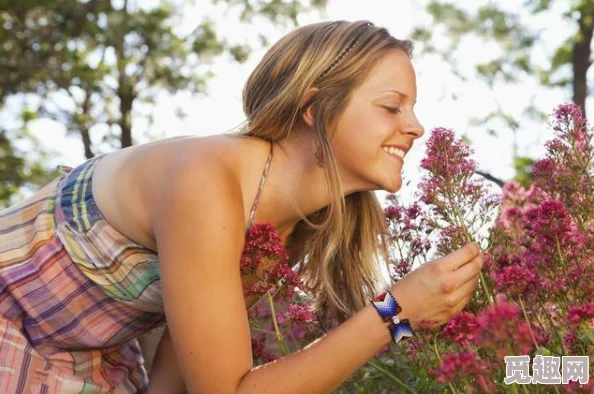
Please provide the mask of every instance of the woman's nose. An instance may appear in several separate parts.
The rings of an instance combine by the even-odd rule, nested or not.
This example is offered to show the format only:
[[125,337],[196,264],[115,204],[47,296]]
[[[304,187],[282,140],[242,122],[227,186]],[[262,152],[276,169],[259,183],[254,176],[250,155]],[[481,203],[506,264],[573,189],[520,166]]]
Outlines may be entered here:
[[425,131],[423,126],[420,123],[414,114],[407,120],[408,122],[405,130],[407,134],[409,134],[413,135],[415,139],[417,139],[423,136]]

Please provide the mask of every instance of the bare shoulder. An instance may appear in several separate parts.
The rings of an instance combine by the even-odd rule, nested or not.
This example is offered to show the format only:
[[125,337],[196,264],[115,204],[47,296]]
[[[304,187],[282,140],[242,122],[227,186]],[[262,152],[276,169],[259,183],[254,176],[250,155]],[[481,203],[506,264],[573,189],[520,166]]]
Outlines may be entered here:
[[162,203],[164,194],[171,192],[173,187],[185,189],[184,194],[176,198],[189,198],[193,195],[201,195],[205,198],[223,198],[209,195],[206,189],[215,182],[221,193],[230,193],[237,203],[245,205],[243,199],[244,173],[249,170],[240,160],[252,149],[258,149],[256,141],[223,135],[207,137],[176,137],[120,150],[107,155],[99,161],[93,177],[93,194],[99,208],[106,220],[121,233],[139,244],[156,251],[157,247],[154,231],[154,214]]
[[239,266],[244,243],[244,208],[241,186],[234,168],[226,161],[216,159],[218,153],[199,150],[202,154],[202,159],[191,156],[173,157],[168,165],[169,177],[162,178],[159,188],[155,189],[147,206],[159,253],[162,295],[171,341],[189,392],[234,392],[241,379],[251,368],[249,330]]

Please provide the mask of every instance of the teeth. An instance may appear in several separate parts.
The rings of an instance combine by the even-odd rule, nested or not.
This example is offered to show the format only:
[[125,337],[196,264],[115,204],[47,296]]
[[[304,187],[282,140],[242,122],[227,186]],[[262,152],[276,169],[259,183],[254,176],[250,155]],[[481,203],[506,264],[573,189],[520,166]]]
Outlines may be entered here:
[[392,147],[387,147],[385,146],[383,147],[384,151],[385,151],[390,154],[395,155],[401,158],[404,158],[405,154],[406,153],[402,150],[391,146]]

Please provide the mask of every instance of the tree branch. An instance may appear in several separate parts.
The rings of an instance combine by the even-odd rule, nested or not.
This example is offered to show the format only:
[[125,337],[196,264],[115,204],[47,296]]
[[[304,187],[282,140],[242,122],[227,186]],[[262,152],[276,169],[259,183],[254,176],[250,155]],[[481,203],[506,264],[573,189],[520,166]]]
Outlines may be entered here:
[[477,170],[475,173],[482,176],[486,179],[493,182],[499,186],[499,187],[503,188],[505,181],[501,180],[490,174]]

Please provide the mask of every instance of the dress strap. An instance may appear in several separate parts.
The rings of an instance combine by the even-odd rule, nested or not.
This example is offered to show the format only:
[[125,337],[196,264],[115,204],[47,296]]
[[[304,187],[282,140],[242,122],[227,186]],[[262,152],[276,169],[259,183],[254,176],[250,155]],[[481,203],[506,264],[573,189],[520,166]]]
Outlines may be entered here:
[[256,211],[258,206],[261,195],[262,190],[265,183],[273,155],[273,143],[274,142],[270,141],[270,152],[266,163],[263,172],[255,199],[252,206],[250,214],[246,231],[251,229],[253,223],[252,222],[255,216]]

